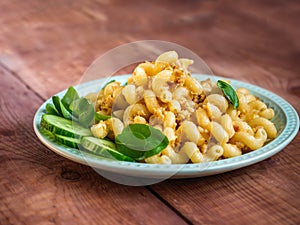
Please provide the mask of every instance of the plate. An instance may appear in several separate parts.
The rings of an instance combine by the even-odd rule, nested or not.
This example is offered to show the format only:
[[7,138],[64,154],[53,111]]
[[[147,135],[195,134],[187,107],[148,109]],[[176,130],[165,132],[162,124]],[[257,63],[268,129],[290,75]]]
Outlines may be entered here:
[[[155,179],[176,178],[189,178],[200,177],[218,174],[248,166],[268,158],[279,152],[290,143],[299,131],[299,120],[298,115],[294,108],[284,99],[273,93],[260,87],[239,81],[231,79],[231,85],[235,88],[243,87],[248,89],[253,94],[259,98],[275,111],[275,116],[272,120],[278,129],[278,136],[273,140],[260,149],[256,150],[240,156],[207,163],[191,164],[180,164],[166,165],[139,163],[132,162],[116,161],[110,160],[90,154],[84,153],[79,150],[71,148],[58,144],[49,136],[42,132],[40,125],[41,116],[45,113],[45,105],[52,101],[49,99],[40,106],[35,115],[33,123],[34,131],[41,142],[56,153],[75,162],[91,166],[96,169],[105,173],[109,173],[129,176],[134,177],[139,177]],[[109,81],[106,78],[91,81],[75,86],[80,96],[93,92],[99,91],[102,85]],[[202,75],[192,75],[200,80],[211,78],[212,80],[223,79],[230,79],[216,76]],[[130,75],[123,75],[121,76],[113,76],[112,79],[125,83]],[[60,98],[65,94],[66,90],[57,94]]]

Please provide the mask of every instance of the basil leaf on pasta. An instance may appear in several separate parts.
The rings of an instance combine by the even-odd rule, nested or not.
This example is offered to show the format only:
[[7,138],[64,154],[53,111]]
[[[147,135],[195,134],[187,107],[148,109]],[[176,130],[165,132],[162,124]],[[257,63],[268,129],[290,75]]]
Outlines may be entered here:
[[115,140],[116,145],[118,151],[125,155],[129,156],[136,160],[142,160],[146,158],[150,157],[159,153],[168,146],[169,142],[168,139],[162,132],[155,128],[144,124],[131,124],[123,129],[122,133],[117,136]]
[[218,87],[221,89],[225,96],[233,105],[234,109],[236,109],[239,105],[239,100],[237,95],[235,91],[232,87],[232,86],[225,82],[220,80],[218,80],[217,83]]

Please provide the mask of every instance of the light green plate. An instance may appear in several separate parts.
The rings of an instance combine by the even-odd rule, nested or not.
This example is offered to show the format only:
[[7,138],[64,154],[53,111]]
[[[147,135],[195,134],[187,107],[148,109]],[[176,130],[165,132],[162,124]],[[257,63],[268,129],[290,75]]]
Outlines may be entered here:
[[[236,157],[207,163],[193,164],[165,165],[138,163],[115,161],[95,156],[91,154],[83,153],[81,151],[64,146],[57,143],[49,136],[42,131],[40,125],[41,116],[45,113],[45,105],[51,101],[51,98],[40,106],[35,115],[33,123],[34,129],[37,136],[43,144],[58,154],[73,161],[90,166],[108,172],[136,177],[153,178],[157,179],[164,178],[187,178],[207,176],[222,173],[244,167],[264,160],[272,156],[285,148],[293,139],[299,131],[299,118],[297,113],[293,107],[286,101],[277,95],[271,92],[259,87],[239,81],[231,79],[231,84],[234,88],[243,87],[249,89],[251,93],[258,97],[275,111],[275,116],[272,120],[275,124],[278,130],[278,137],[261,148],[246,154]],[[101,79],[92,81],[75,86],[80,95],[86,95],[87,93],[99,91],[102,85],[109,81],[107,79]],[[229,79],[215,76],[201,75],[193,75],[200,80],[210,78],[215,81],[218,79]],[[124,83],[127,81],[128,75],[116,76],[110,78]],[[58,96],[62,97],[66,90],[57,94]]]

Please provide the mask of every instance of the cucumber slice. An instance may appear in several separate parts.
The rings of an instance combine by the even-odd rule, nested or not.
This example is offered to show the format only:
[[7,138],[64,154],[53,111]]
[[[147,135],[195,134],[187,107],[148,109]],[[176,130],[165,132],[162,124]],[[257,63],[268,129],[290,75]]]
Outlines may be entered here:
[[112,142],[107,140],[101,139],[94,137],[83,137],[83,139],[81,141],[81,145],[86,149],[96,154],[107,158],[114,159],[122,161],[129,161],[134,162],[134,160],[132,158],[125,155],[117,151],[116,148],[115,144]]
[[55,137],[56,141],[67,146],[74,148],[78,148],[78,145],[81,143],[79,139],[65,136],[61,135],[55,134]]
[[72,120],[67,119],[57,116],[48,114],[44,114],[42,117],[41,122],[41,126],[53,133],[56,134],[65,136],[70,137],[72,137],[80,139],[85,136],[90,136],[92,135],[89,129],[83,127],[77,123],[72,121]]

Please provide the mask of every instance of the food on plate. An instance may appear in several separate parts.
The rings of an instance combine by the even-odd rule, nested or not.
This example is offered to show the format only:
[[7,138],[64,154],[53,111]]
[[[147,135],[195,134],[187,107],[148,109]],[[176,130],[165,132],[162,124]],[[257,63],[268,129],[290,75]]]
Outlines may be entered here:
[[214,81],[213,78],[199,81],[189,73],[188,67],[194,62],[190,59],[180,58],[174,50],[161,54],[155,61],[139,63],[125,84],[113,80],[107,83],[99,92],[80,97],[74,88],[70,87],[62,99],[56,96],[52,98],[53,104],[46,104],[47,113],[42,117],[41,126],[53,133],[57,141],[72,147],[79,146],[80,150],[93,152],[104,157],[120,160],[160,164],[175,164],[208,162],[237,156],[258,149],[277,136],[277,130],[271,120],[274,116],[274,110],[244,88],[234,89],[227,80]]

